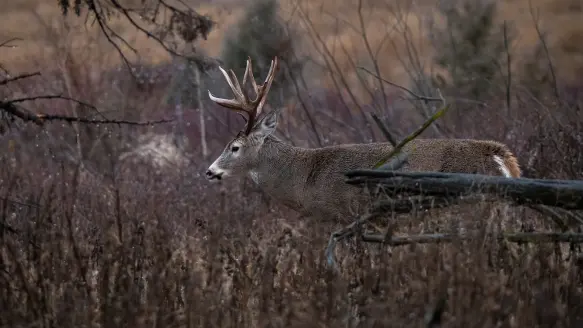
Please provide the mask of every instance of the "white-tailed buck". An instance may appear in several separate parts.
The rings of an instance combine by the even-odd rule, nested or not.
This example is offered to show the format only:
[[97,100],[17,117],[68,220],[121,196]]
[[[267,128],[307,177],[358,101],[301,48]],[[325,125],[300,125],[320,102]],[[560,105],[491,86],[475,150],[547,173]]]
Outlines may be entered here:
[[[280,109],[276,109],[260,117],[268,93],[276,73],[278,62],[276,57],[272,63],[264,84],[257,85],[252,73],[251,63],[248,59],[242,85],[249,79],[256,95],[254,99],[245,93],[232,70],[228,73],[220,68],[234,95],[233,99],[218,98],[209,93],[211,100],[222,106],[247,116],[246,126],[237,136],[228,143],[221,154],[207,170],[206,176],[209,180],[220,179],[248,174],[264,191],[285,205],[307,216],[313,216],[325,219],[339,219],[344,220],[352,216],[352,209],[362,206],[365,199],[361,189],[345,183],[344,173],[350,170],[373,167],[383,156],[387,156],[393,148],[390,143],[346,144],[310,149],[292,146],[281,141],[273,135],[277,125]],[[408,155],[407,162],[401,169],[408,171],[430,171],[458,173],[478,173],[510,177],[520,177],[521,173],[517,160],[508,147],[496,141],[463,139],[416,139],[407,144],[403,150]]]

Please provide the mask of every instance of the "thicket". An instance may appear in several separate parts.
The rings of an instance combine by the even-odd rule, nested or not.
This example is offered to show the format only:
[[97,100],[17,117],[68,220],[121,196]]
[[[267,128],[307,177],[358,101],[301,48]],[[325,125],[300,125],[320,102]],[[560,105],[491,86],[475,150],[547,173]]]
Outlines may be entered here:
[[[581,261],[576,251],[552,244],[514,245],[487,237],[490,232],[515,229],[545,231],[551,227],[532,211],[486,203],[439,212],[418,213],[399,220],[397,232],[459,231],[461,225],[484,233],[473,241],[391,248],[352,242],[340,246],[337,255],[340,273],[327,268],[324,253],[329,234],[338,227],[299,217],[243,183],[208,184],[203,175],[210,160],[200,158],[201,135],[207,139],[210,157],[215,156],[243,124],[217,108],[209,107],[202,121],[197,112],[185,110],[181,120],[188,143],[178,152],[186,158],[186,166],[159,154],[164,147],[152,147],[165,164],[155,165],[144,156],[123,157],[124,149],[114,152],[107,147],[120,147],[116,133],[132,136],[146,134],[173,135],[174,124],[147,127],[101,124],[92,126],[82,157],[77,154],[74,123],[25,124],[4,112],[3,123],[10,123],[0,140],[0,327],[107,327],[160,326],[182,327],[319,326],[437,326],[489,327],[494,326],[579,327],[583,322]],[[583,162],[579,149],[583,136],[576,86],[563,83],[558,73],[552,75],[552,57],[543,51],[527,62],[539,61],[540,76],[557,76],[524,88],[525,80],[504,68],[507,63],[522,60],[506,43],[504,24],[497,24],[492,2],[469,3],[441,9],[448,27],[427,26],[436,38],[449,30],[453,39],[439,46],[434,64],[445,77],[436,81],[431,74],[420,74],[430,89],[412,88],[416,92],[435,96],[437,87],[453,107],[437,129],[427,133],[447,137],[493,138],[506,143],[516,152],[527,175],[542,178],[582,178]],[[373,93],[372,104],[351,100],[340,71],[328,60],[330,75],[338,79],[337,89],[304,88],[301,82],[285,97],[306,109],[285,120],[303,124],[281,125],[280,135],[294,143],[342,143],[384,138],[366,111],[386,110],[381,117],[398,139],[432,106],[399,114],[399,120],[388,120],[394,113],[389,91],[379,91],[377,79],[362,80]],[[126,69],[102,73],[88,82],[84,61],[77,61],[67,68],[80,98],[105,100],[97,105],[107,108],[123,107],[140,111],[127,114],[133,120],[167,116],[177,105],[190,106],[171,82],[172,65],[133,71],[141,80],[132,79]],[[252,56],[257,79],[262,78],[274,53],[286,58],[275,35],[291,36],[271,26],[272,35],[251,24],[230,42],[250,45],[242,52],[224,49],[225,67],[242,70],[247,56]],[[12,98],[22,94],[51,94],[64,84],[47,85],[46,80],[62,81],[64,74],[57,72],[0,86],[3,96]],[[69,102],[62,100],[27,106],[31,112],[61,113]],[[201,64],[203,83],[223,83],[216,71]],[[273,0],[261,2],[267,18],[274,14]],[[300,69],[289,75],[301,80],[308,72]],[[202,135],[201,122],[208,123]]]

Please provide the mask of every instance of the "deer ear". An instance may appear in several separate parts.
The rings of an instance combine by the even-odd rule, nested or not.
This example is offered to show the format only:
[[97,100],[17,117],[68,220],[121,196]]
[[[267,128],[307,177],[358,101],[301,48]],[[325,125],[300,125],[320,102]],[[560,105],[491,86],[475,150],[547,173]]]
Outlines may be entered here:
[[278,121],[279,114],[282,109],[276,109],[271,112],[263,117],[255,126],[251,133],[255,138],[264,139],[270,135],[276,130]]

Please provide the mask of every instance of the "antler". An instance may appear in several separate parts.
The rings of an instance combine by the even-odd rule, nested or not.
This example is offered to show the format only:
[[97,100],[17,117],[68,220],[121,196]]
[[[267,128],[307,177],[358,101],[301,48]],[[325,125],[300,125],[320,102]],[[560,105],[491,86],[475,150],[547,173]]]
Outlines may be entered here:
[[241,114],[247,114],[247,120],[245,128],[245,135],[249,134],[255,123],[257,117],[260,115],[276,72],[278,61],[277,56],[271,62],[270,69],[264,82],[262,85],[257,85],[253,75],[251,61],[248,57],[242,85],[244,86],[249,76],[254,91],[257,95],[252,101],[246,93],[242,89],[234,72],[229,70],[230,76],[222,67],[218,66],[234,94],[234,99],[226,99],[213,96],[209,89],[209,95],[210,99],[219,105],[238,112]]

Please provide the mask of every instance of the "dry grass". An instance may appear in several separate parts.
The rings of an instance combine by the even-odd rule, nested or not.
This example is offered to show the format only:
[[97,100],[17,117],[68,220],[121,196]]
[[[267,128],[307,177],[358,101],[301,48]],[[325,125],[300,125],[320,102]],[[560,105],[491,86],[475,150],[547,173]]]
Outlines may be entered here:
[[[293,327],[372,326],[417,327],[422,325],[426,313],[442,299],[448,300],[442,323],[446,327],[493,327],[498,326],[575,327],[582,322],[580,269],[572,257],[568,259],[552,245],[513,245],[484,238],[465,243],[404,247],[391,250],[357,244],[339,249],[340,273],[331,272],[325,265],[323,255],[327,234],[333,227],[314,222],[296,221],[294,215],[283,210],[270,211],[253,192],[240,196],[244,189],[230,187],[226,193],[199,180],[189,178],[198,166],[153,180],[156,174],[145,167],[134,166],[117,177],[115,187],[119,194],[109,201],[96,192],[94,182],[76,179],[72,166],[59,171],[58,165],[47,153],[25,163],[17,160],[16,166],[2,172],[0,192],[3,198],[0,219],[18,232],[4,230],[0,238],[1,290],[0,303],[4,309],[0,322],[1,327],[48,326],[70,327],[151,326],[192,327],[251,327],[264,326]],[[405,219],[410,230],[418,230],[422,221],[426,230],[450,230],[460,220],[472,220],[486,233],[528,222],[536,229],[542,228],[533,215],[519,211],[509,214],[487,205],[478,205],[460,214],[443,217],[438,229],[432,217]]]
[[[115,126],[73,126],[55,123],[42,127],[20,124],[0,136],[0,252],[0,327],[132,327],[136,326],[207,327],[401,327],[422,326],[427,310],[447,298],[443,327],[579,327],[583,321],[581,267],[571,250],[550,245],[513,245],[483,237],[464,243],[387,248],[351,242],[338,246],[339,274],[325,267],[324,252],[328,235],[338,227],[304,219],[274,203],[245,180],[210,186],[202,174],[212,159],[200,156],[198,114],[185,107],[185,147],[169,150],[181,160],[162,168],[139,156],[142,136],[151,133],[175,137],[177,126],[134,128]],[[135,83],[124,70],[111,70],[120,61],[110,45],[95,33],[80,29],[81,20],[68,19],[69,27],[59,22],[56,5],[33,0],[8,3],[0,15],[5,23],[1,38],[23,37],[18,48],[2,49],[2,65],[13,71],[42,70],[43,76],[3,86],[1,96],[65,93],[98,105],[109,116],[135,120],[168,115],[173,108],[166,101],[171,90],[172,65],[146,68],[142,83]],[[583,178],[583,155],[580,151],[583,121],[577,109],[583,102],[577,88],[570,99],[535,99],[515,86],[510,109],[504,106],[505,92],[495,89],[490,104],[477,110],[468,106],[447,114],[445,136],[489,138],[508,143],[528,175],[544,178]],[[323,69],[315,65],[306,73],[316,87],[310,91],[305,112],[296,101],[288,106],[278,130],[298,145],[315,145],[306,112],[310,113],[325,144],[379,140],[383,136],[365,120],[371,105],[363,100],[362,113],[344,104],[342,90],[330,89]],[[400,218],[398,233],[408,233],[477,229],[483,233],[504,230],[549,230],[549,223],[531,212],[498,204],[479,204]],[[367,64],[361,37],[345,25],[339,30],[325,10],[356,23],[355,1],[327,1],[301,3],[327,45],[336,52],[339,68],[355,83],[350,57]],[[551,33],[552,55],[559,67],[561,83],[577,70],[582,23],[558,24],[575,19],[574,9],[566,1],[534,1]],[[222,23],[202,45],[212,55],[218,55],[225,31],[241,12],[242,2],[225,1],[197,6]],[[517,58],[537,41],[525,1],[505,1],[500,15],[513,19],[521,29],[521,48],[515,49]],[[240,121],[217,110],[207,124],[209,147],[214,157],[238,130]],[[390,102],[383,116],[401,136],[418,124],[419,114]],[[166,62],[168,55],[119,21],[118,28],[142,53],[146,62]],[[375,12],[366,12],[370,42],[376,47],[385,37],[386,3],[370,0]],[[384,76],[404,84],[405,74],[392,46],[386,45],[380,63]],[[430,9],[430,2],[418,1],[409,17],[413,40],[423,48],[422,59],[432,53],[415,22]],[[39,102],[27,105],[32,111],[76,113],[79,109],[66,102]],[[314,63],[320,60],[308,37],[301,40]],[[291,17],[291,2],[282,2],[283,16]],[[543,95],[552,94],[552,88],[544,84],[536,86]],[[345,56],[336,41],[341,40],[351,56]],[[403,33],[391,34],[398,46]]]

